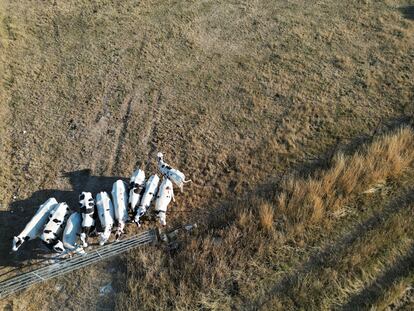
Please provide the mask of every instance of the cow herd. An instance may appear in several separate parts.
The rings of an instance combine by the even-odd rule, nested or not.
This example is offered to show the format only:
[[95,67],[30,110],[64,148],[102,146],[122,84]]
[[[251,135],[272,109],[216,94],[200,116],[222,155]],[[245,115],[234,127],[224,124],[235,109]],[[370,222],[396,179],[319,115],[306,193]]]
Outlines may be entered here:
[[167,208],[172,199],[174,201],[173,183],[179,187],[182,193],[184,184],[191,181],[186,179],[183,173],[173,168],[164,162],[162,153],[157,153],[157,160],[158,168],[162,176],[162,182],[157,174],[150,176],[146,182],[145,172],[138,168],[131,177],[129,185],[118,179],[113,185],[111,195],[104,191],[97,193],[94,200],[92,192],[82,192],[79,196],[79,211],[72,212],[65,202],[60,203],[54,198],[50,198],[40,207],[21,233],[13,238],[13,251],[17,251],[24,242],[39,237],[49,248],[58,253],[69,252],[84,253],[84,248],[88,247],[88,237],[94,234],[98,236],[99,245],[103,245],[108,241],[113,230],[115,231],[115,239],[118,240],[124,232],[125,225],[129,222],[134,222],[140,227],[142,218],[150,209],[155,198],[154,212],[161,225],[165,226]]

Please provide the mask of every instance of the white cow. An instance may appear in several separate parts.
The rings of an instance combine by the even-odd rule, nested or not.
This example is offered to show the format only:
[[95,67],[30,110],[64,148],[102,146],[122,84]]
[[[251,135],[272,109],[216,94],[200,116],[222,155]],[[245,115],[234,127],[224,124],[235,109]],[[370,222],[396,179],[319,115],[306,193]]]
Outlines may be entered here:
[[46,244],[52,247],[52,249],[58,252],[62,252],[65,250],[63,244],[59,239],[59,237],[63,230],[66,221],[69,215],[70,210],[67,204],[63,202],[58,204],[54,211],[45,227],[44,227],[42,235],[40,237]]
[[125,224],[129,219],[127,207],[128,198],[127,195],[127,190],[125,184],[122,180],[118,180],[113,184],[112,191],[112,196],[113,200],[114,208],[115,219],[117,220],[117,229],[115,235],[117,241],[121,235],[124,231]]
[[192,181],[190,180],[185,180],[185,175],[181,172],[178,170],[173,168],[163,161],[163,155],[160,151],[157,155],[157,157],[158,167],[162,175],[166,176],[168,178],[173,182],[180,188],[181,192],[183,192],[183,187],[184,183],[187,183]]
[[134,221],[139,227],[140,225],[140,218],[146,213],[149,208],[154,197],[157,191],[159,182],[159,177],[155,174],[150,177],[146,182],[145,191],[142,197],[135,215]]
[[99,244],[103,246],[108,239],[109,239],[114,222],[114,210],[113,205],[109,196],[106,192],[99,192],[96,197],[96,204],[101,225],[103,232],[99,234]]
[[142,169],[137,169],[133,174],[130,180],[129,191],[129,199],[128,206],[131,212],[134,213],[136,212],[136,208],[139,202],[141,197],[145,191],[145,173]]
[[165,226],[166,224],[166,216],[167,208],[172,199],[175,203],[175,201],[172,182],[167,178],[165,176],[159,188],[155,204],[155,211],[160,221],[161,225]]
[[63,239],[62,237],[63,245],[67,251],[74,251],[83,254],[84,252],[83,248],[78,244],[78,240],[81,233],[82,227],[82,216],[79,212],[75,212],[70,215],[67,221],[65,228],[63,232]]
[[17,251],[20,246],[26,241],[34,239],[40,236],[42,232],[44,226],[48,220],[50,215],[54,210],[57,206],[58,203],[55,198],[49,198],[45,203],[40,206],[36,213],[32,218],[27,224],[22,232],[18,236],[14,236],[12,250]]
[[87,237],[93,232],[95,228],[96,210],[95,203],[91,193],[89,192],[82,192],[79,197],[80,212],[82,216],[82,231],[80,237],[84,247],[88,247],[87,241]]

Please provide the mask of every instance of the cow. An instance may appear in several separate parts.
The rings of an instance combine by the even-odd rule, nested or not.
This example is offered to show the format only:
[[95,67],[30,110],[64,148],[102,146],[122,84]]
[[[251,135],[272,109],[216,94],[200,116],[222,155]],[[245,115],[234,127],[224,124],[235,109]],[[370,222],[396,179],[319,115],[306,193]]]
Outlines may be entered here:
[[112,190],[112,196],[113,200],[114,208],[115,219],[117,220],[117,227],[115,235],[116,240],[120,240],[119,239],[122,233],[124,233],[124,228],[126,223],[129,219],[127,207],[128,199],[127,195],[127,191],[125,183],[121,180],[117,180],[113,185]]
[[159,188],[155,203],[155,212],[162,226],[166,226],[166,216],[167,208],[172,199],[175,203],[175,201],[172,182],[167,178],[163,176],[163,180]]
[[96,204],[99,218],[103,232],[99,234],[99,243],[102,247],[105,243],[109,239],[114,222],[114,208],[108,193],[104,192],[99,192],[96,197]]
[[137,205],[139,204],[140,199],[144,193],[145,191],[145,173],[142,169],[137,169],[133,174],[130,180],[129,191],[129,196],[128,207],[132,213],[133,214],[135,214]]
[[78,240],[81,233],[82,227],[82,215],[78,212],[73,212],[68,219],[65,226],[62,239],[63,245],[67,251],[83,254],[85,253],[82,247],[78,244]]
[[154,197],[157,192],[159,181],[159,177],[155,174],[150,177],[146,182],[145,191],[142,197],[138,207],[134,218],[134,222],[139,226],[140,226],[140,218],[146,213],[149,208]]
[[64,202],[58,204],[53,213],[49,218],[49,220],[44,228],[40,238],[46,245],[52,249],[57,252],[63,252],[65,249],[63,245],[62,241],[60,241],[59,237],[63,230],[67,219],[69,215],[70,210],[67,204]]
[[192,181],[190,180],[185,180],[185,175],[181,172],[178,170],[173,168],[163,161],[163,155],[160,151],[157,155],[157,158],[158,168],[163,176],[165,176],[178,186],[182,193],[183,191],[183,187],[185,183],[188,183]]
[[80,212],[82,216],[82,231],[80,237],[81,240],[84,248],[88,246],[87,242],[87,238],[95,229],[95,221],[97,217],[96,209],[94,200],[90,192],[82,192],[79,196],[79,200]]
[[58,202],[55,198],[49,198],[46,202],[41,205],[40,206],[33,217],[27,224],[21,233],[17,236],[13,236],[13,243],[12,250],[17,251],[22,244],[26,241],[34,239],[40,236],[42,232],[43,228],[48,220],[50,215],[54,211],[57,206]]

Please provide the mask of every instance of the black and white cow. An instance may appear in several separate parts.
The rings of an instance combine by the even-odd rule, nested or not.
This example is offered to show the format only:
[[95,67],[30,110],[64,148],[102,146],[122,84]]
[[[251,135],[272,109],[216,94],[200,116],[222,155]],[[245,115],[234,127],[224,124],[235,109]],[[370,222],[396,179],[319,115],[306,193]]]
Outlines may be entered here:
[[53,213],[50,215],[49,220],[43,230],[43,232],[40,237],[42,241],[43,241],[50,247],[57,252],[62,252],[65,250],[62,242],[59,238],[65,226],[65,224],[70,212],[70,210],[67,204],[63,202],[58,204]]
[[166,216],[167,208],[172,199],[175,203],[175,201],[172,182],[167,178],[165,176],[159,188],[157,196],[155,203],[155,212],[157,215],[157,217],[160,221],[161,225],[165,226],[166,224]]
[[131,177],[130,181],[129,190],[129,197],[128,206],[133,215],[134,213],[135,215],[137,205],[139,204],[140,199],[144,193],[145,191],[145,173],[143,170],[139,169],[135,171]]
[[134,221],[139,227],[140,225],[140,219],[147,211],[150,207],[152,201],[154,197],[157,192],[159,182],[159,178],[157,174],[153,175],[148,179],[146,183],[145,190],[135,214]]
[[78,253],[83,254],[85,253],[81,245],[78,244],[78,240],[80,236],[82,228],[82,215],[78,212],[73,212],[68,219],[65,226],[62,239],[64,248],[69,251]]
[[99,234],[99,243],[102,247],[108,240],[110,236],[114,222],[114,210],[113,205],[109,196],[107,192],[99,192],[96,197],[96,204],[98,212],[99,218],[103,232]]
[[90,192],[82,192],[79,197],[80,212],[82,216],[82,231],[80,237],[81,240],[84,248],[88,246],[87,242],[87,238],[95,229],[95,221],[97,217],[97,214],[94,200]]
[[183,187],[185,183],[191,182],[191,180],[185,180],[185,175],[181,172],[178,170],[173,168],[163,161],[163,155],[160,151],[157,155],[157,157],[158,167],[162,175],[166,176],[168,178],[173,182],[180,188],[181,192],[183,192]]
[[126,223],[129,219],[127,206],[128,200],[127,189],[125,183],[121,180],[117,180],[113,185],[112,190],[112,194],[114,209],[115,218],[117,221],[117,227],[115,235],[117,241],[120,237],[123,232],[124,234],[124,228]]
[[26,241],[34,239],[38,237],[42,234],[43,228],[47,222],[50,216],[56,208],[58,203],[55,198],[49,198],[45,203],[40,206],[36,213],[32,218],[27,224],[23,230],[18,236],[14,236],[12,250],[17,251],[20,246]]

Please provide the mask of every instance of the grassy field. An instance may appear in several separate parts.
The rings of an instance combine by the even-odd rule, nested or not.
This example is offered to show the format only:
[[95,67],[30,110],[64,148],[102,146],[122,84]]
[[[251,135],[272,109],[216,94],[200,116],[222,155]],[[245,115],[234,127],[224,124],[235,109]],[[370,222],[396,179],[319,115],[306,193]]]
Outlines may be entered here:
[[[169,226],[196,221],[200,228],[191,236],[183,237],[179,249],[172,253],[162,247],[149,247],[1,300],[0,307],[6,310],[84,310],[88,308],[129,310],[253,310],[408,309],[414,306],[413,223],[414,21],[413,0],[339,0],[187,1],[0,1],[0,186],[0,277],[11,275],[23,266],[34,262],[32,251],[38,248],[37,241],[24,246],[19,254],[10,254],[10,238],[22,229],[38,205],[52,195],[75,208],[78,192],[108,190],[118,177],[127,177],[140,165],[149,175],[156,172],[155,154],[163,150],[166,161],[178,167],[193,181],[178,198],[169,215]],[[114,293],[100,296],[99,288],[111,281]]]

